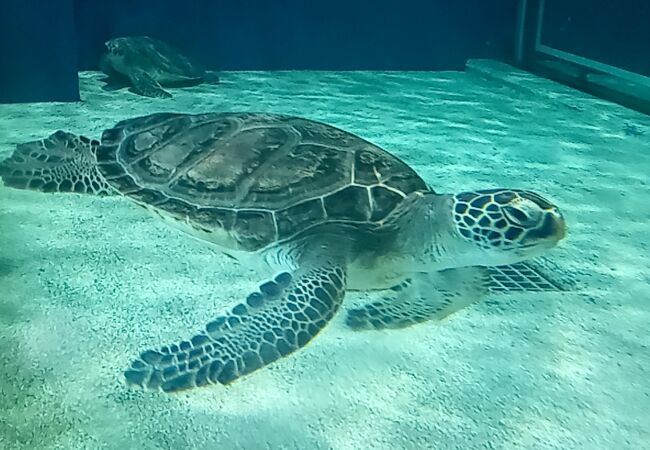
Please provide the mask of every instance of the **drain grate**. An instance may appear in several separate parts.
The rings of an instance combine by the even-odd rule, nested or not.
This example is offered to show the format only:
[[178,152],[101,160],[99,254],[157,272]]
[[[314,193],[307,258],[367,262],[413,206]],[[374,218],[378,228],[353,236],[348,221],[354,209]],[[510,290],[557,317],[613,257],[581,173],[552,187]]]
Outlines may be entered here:
[[575,284],[564,280],[560,280],[558,274],[550,273],[539,265],[532,262],[523,262],[510,265],[491,267],[488,269],[490,274],[489,289],[492,292],[548,292],[569,291],[574,289]]

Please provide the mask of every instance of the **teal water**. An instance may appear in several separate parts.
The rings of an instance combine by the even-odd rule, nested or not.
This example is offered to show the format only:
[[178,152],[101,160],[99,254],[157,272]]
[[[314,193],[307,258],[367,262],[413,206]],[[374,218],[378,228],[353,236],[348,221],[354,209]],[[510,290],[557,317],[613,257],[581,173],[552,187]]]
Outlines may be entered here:
[[[96,73],[81,73],[82,104],[0,105],[0,159],[10,155],[14,144],[44,137],[59,128],[97,138],[103,129],[125,118],[160,111],[194,112],[239,110],[284,112],[326,122],[358,134],[391,151],[412,165],[439,192],[503,186],[529,188],[545,194],[565,211],[570,235],[549,256],[561,275],[577,279],[578,289],[569,293],[500,294],[441,321],[397,331],[353,332],[345,327],[342,313],[305,349],[227,387],[214,386],[171,395],[128,388],[122,382],[122,371],[139,351],[190,336],[218,312],[242,298],[257,282],[249,271],[197,241],[166,227],[123,199],[37,193],[0,187],[0,448],[396,449],[507,448],[548,449],[649,448],[650,434],[645,424],[650,416],[650,306],[649,220],[650,118],[489,61],[475,61],[464,72],[416,73],[240,72],[223,74],[223,85],[173,90],[174,99],[148,99],[125,92],[103,92]],[[367,294],[349,294],[344,309],[367,300]]]

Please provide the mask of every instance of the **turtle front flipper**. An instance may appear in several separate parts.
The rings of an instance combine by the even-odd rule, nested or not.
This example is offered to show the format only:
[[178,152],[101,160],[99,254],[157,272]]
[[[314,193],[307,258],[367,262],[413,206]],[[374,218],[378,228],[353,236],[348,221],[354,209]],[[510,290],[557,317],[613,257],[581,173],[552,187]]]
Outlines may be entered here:
[[347,325],[356,330],[368,329],[401,328],[429,320],[439,320],[463,308],[480,299],[488,290],[489,275],[483,267],[464,267],[429,273],[418,273],[391,289],[391,293],[380,300],[349,311],[346,318]]
[[128,383],[150,388],[160,388],[166,392],[181,390],[213,383],[227,384],[276,360],[304,346],[324,327],[337,311],[344,297],[345,283],[345,270],[343,265],[323,261],[302,267],[292,274],[284,272],[259,286],[259,291],[251,294],[228,313],[209,322],[203,332],[186,341],[142,353],[124,373]]
[[171,98],[172,96],[169,92],[165,91],[157,81],[148,73],[142,70],[135,70],[129,74],[129,78],[133,86],[132,90],[136,93],[147,97],[158,98]]
[[29,189],[47,192],[65,192],[88,193],[99,195],[113,194],[113,190],[98,171],[95,155],[95,151],[100,142],[62,131],[58,131],[46,138],[17,145],[12,155],[0,162],[0,176],[6,186],[22,189]]

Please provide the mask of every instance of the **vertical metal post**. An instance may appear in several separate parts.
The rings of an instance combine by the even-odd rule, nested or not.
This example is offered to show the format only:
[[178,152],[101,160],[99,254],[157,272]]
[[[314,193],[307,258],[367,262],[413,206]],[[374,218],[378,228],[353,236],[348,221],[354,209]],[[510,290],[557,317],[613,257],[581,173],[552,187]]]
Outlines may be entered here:
[[517,7],[517,13],[515,33],[515,63],[519,66],[523,66],[524,56],[524,46],[525,24],[526,13],[528,6],[528,0],[519,0]]
[[514,55],[515,63],[518,67],[525,68],[530,66],[534,52],[539,40],[539,34],[541,31],[541,19],[543,8],[544,0],[519,0],[517,7],[517,12],[515,34],[515,42]]

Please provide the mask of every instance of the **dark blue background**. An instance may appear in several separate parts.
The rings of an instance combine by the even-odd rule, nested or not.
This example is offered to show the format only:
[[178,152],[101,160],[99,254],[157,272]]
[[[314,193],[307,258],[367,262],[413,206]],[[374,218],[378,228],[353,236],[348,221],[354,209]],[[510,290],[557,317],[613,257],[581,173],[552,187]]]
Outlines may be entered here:
[[650,0],[547,0],[545,5],[544,20],[541,43],[571,53],[648,76],[650,76]]
[[511,53],[516,7],[516,0],[213,0],[1,0],[0,59],[0,102],[19,101],[76,100],[77,70],[96,70],[104,41],[115,36],[145,34],[165,40],[210,68],[225,70],[315,69],[330,70],[461,70],[467,58],[505,58]]
[[468,57],[504,57],[511,51],[517,0],[410,0],[107,0],[77,0],[76,18],[79,39],[80,68],[95,69],[103,41],[114,36],[145,34],[165,40],[216,69],[233,70],[316,69],[331,70],[379,69],[388,70],[421,70],[462,69]]
[[[513,48],[517,0],[0,0],[0,102],[35,101],[78,101],[77,70],[95,70],[105,41],[111,37],[146,34],[166,41],[210,68],[221,70],[266,70],[289,69],[346,70],[462,70],[467,58],[492,58],[510,60]],[[544,30],[544,43],[644,74],[650,74],[650,3],[646,0],[547,0],[547,15]]]
[[0,0],[0,103],[40,101],[74,101],[79,99],[78,89],[76,39],[73,17],[74,13],[74,0]]

